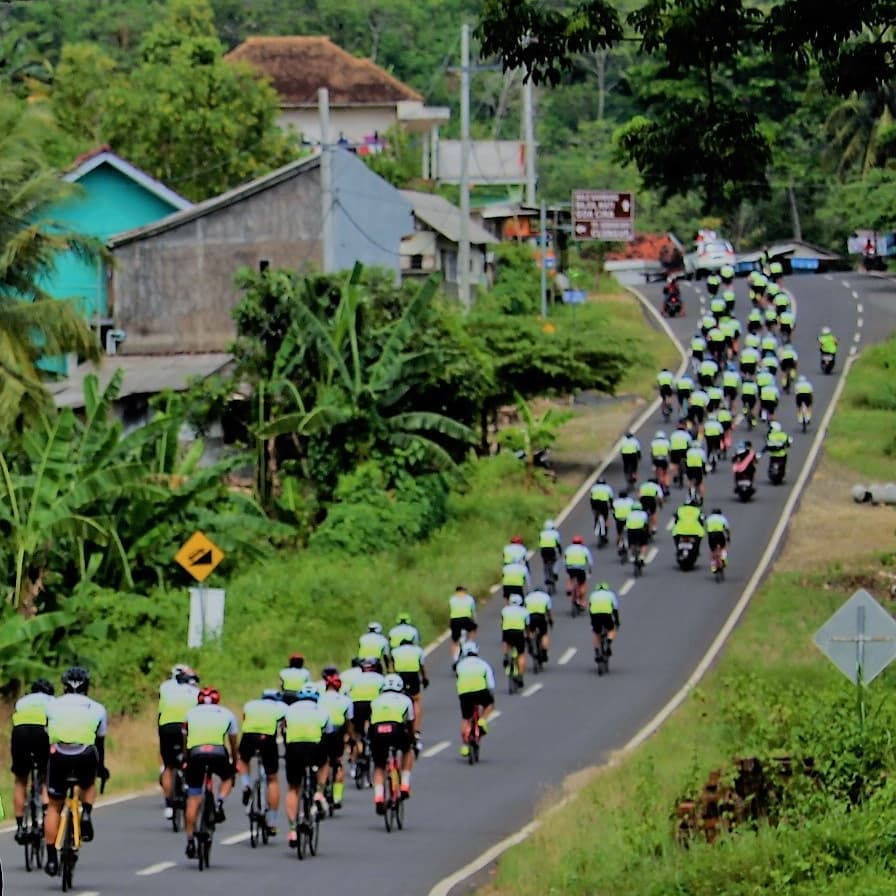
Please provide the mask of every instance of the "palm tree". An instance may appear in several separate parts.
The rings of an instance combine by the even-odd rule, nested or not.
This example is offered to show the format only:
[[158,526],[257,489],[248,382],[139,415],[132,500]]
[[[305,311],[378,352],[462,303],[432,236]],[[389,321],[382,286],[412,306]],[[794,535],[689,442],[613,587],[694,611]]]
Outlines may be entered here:
[[837,172],[841,179],[855,173],[863,177],[881,162],[882,139],[896,120],[896,83],[888,83],[875,90],[849,96],[837,105],[828,116],[825,126],[830,139],[831,155],[837,166]]
[[41,109],[7,98],[0,100],[0,375],[0,433],[9,428],[20,415],[31,416],[46,408],[49,398],[35,364],[39,357],[75,353],[97,361],[100,354],[98,341],[73,304],[50,296],[42,285],[53,271],[57,257],[71,251],[86,259],[97,260],[106,254],[100,241],[73,232],[46,217],[47,209],[77,191],[46,164],[41,139],[53,125]]

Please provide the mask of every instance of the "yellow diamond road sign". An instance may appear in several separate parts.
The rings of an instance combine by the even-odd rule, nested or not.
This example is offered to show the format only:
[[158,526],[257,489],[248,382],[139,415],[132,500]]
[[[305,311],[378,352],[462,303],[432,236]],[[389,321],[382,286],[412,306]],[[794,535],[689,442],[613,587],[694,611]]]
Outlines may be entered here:
[[224,553],[202,531],[196,531],[184,544],[175,556],[175,560],[191,575],[199,582],[203,582],[220,563],[224,558]]

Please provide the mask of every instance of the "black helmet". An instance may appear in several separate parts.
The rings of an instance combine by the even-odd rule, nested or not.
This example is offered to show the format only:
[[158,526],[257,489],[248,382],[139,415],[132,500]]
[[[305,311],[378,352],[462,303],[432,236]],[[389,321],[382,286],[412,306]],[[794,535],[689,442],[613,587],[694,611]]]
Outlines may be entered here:
[[331,665],[327,665],[329,666],[324,667],[321,674],[321,678],[326,678],[331,676],[338,675],[340,671],[338,667]]
[[32,683],[31,688],[31,693],[42,693],[51,696],[55,695],[55,689],[51,682],[45,678],[39,678]]
[[712,514],[716,514],[720,515],[722,514],[722,510],[720,508],[716,507],[711,512]]
[[86,694],[89,688],[90,678],[88,671],[84,668],[79,666],[73,666],[66,670],[61,679],[66,693],[81,693]]

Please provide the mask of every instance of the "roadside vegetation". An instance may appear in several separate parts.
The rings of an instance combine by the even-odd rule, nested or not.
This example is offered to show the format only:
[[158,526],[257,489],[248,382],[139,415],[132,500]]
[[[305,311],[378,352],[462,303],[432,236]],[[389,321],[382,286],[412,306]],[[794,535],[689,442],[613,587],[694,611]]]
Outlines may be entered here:
[[[792,541],[763,588],[758,592],[716,666],[659,732],[632,754],[571,780],[572,791],[581,787],[571,806],[550,815],[532,838],[504,855],[488,896],[571,893],[712,896],[750,896],[758,892],[824,896],[846,893],[890,893],[896,862],[893,846],[896,707],[896,671],[891,667],[868,687],[864,725],[859,719],[855,689],[810,642],[815,632],[857,587],[864,587],[889,607],[896,563],[892,540],[896,519],[892,509],[853,505],[848,491],[852,482],[892,471],[893,415],[868,404],[883,402],[896,358],[896,337],[867,351],[855,365],[825,443],[825,459],[791,526]],[[738,758],[756,758],[770,775],[788,765],[795,772],[782,785],[768,818],[736,827],[710,844],[699,832],[684,847],[676,841],[676,808],[681,800],[698,798],[712,769],[722,769],[722,784],[733,782]],[[808,563],[795,545],[804,543],[809,529],[817,550]],[[823,551],[817,551],[820,531],[824,531]]]

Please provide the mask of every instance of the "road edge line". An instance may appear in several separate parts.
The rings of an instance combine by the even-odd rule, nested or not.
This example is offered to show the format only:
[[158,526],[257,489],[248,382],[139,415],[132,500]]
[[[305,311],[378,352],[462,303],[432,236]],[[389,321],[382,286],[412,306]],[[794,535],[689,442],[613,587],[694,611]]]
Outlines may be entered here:
[[[814,471],[829,425],[840,399],[853,363],[858,356],[852,356],[847,359],[829,405],[823,417],[793,490],[783,508],[765,551],[740,597],[717,635],[691,675],[680,689],[637,733],[606,762],[597,768],[612,768],[653,735],[681,704],[704,676],[717,657],[765,576],[788,526],[793,510],[801,497],[808,478]],[[448,896],[455,887],[490,864],[512,847],[521,843],[539,828],[542,818],[536,818],[515,833],[500,841],[452,875],[437,882],[427,896]],[[567,797],[555,807],[559,809],[570,803],[573,797]]]

